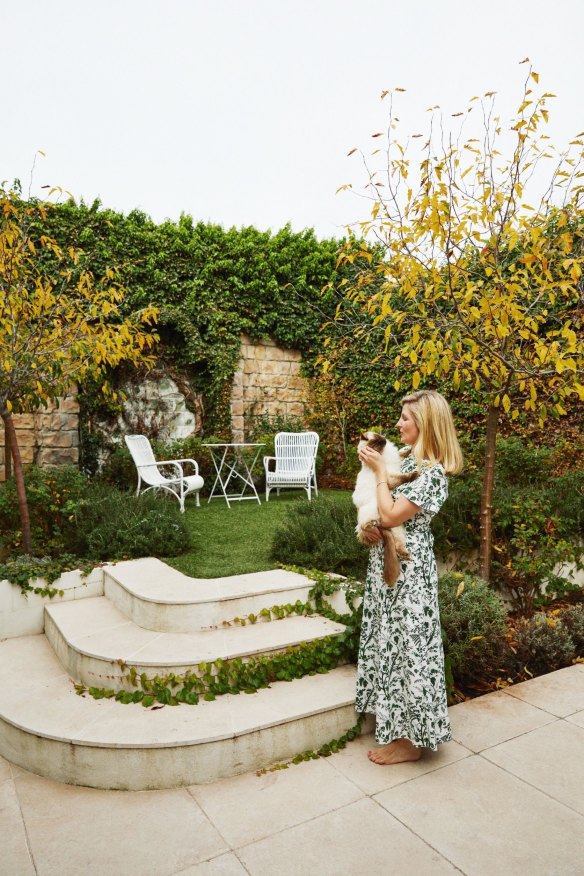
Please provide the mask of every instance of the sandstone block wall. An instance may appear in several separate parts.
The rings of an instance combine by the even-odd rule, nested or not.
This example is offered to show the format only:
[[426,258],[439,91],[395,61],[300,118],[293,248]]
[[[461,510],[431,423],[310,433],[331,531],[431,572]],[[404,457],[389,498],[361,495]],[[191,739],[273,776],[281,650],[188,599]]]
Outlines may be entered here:
[[301,356],[300,352],[281,348],[268,339],[255,344],[245,334],[242,338],[240,361],[234,376],[231,398],[232,435],[234,441],[244,441],[252,417],[261,415],[299,417],[303,417],[308,396],[308,381],[300,375]]
[[[254,344],[248,336],[242,336],[240,361],[234,377],[231,396],[232,435],[234,441],[245,441],[246,430],[255,415],[303,417],[308,396],[308,381],[300,375],[301,356],[298,351],[280,348],[270,339]],[[189,410],[185,398],[174,381],[166,377],[148,379],[129,389],[124,415],[116,424],[100,424],[105,431],[112,430],[119,438],[130,431],[148,431],[152,429],[162,438],[181,438],[200,431],[202,427],[202,399],[196,398],[196,411]],[[79,465],[79,406],[73,393],[32,414],[15,415],[14,420],[24,465],[34,463],[42,466]],[[4,430],[0,419],[0,481],[5,480]]]
[[[43,466],[56,466],[68,464],[77,465],[79,460],[79,432],[78,421],[79,407],[75,395],[71,395],[49,404],[49,408],[42,408],[34,413],[13,415],[22,459],[24,464],[34,463]],[[0,481],[5,480],[5,439],[3,423],[0,419]]]

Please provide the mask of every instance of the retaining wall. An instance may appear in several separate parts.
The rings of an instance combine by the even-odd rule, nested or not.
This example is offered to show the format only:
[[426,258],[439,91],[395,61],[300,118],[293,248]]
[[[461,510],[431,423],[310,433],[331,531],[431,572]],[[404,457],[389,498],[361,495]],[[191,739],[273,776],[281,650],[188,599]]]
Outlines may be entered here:
[[280,348],[272,341],[266,340],[256,343],[244,335],[242,339],[240,360],[234,376],[231,398],[231,414],[233,441],[245,441],[245,434],[254,416],[266,415],[272,417],[276,415],[301,418],[304,414],[308,396],[308,381],[300,374],[301,356],[299,351]]
[[[13,418],[21,455],[24,465],[34,463],[42,466],[77,465],[79,460],[79,407],[75,393],[53,402],[47,407],[30,414],[15,414]],[[5,480],[5,432],[3,424],[0,419],[0,481]]]

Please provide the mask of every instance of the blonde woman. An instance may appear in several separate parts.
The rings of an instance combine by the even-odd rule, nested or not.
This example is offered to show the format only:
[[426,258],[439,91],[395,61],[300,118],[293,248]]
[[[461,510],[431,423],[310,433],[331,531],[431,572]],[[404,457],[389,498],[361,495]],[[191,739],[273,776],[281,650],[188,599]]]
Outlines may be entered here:
[[433,750],[451,738],[446,697],[443,653],[437,593],[438,578],[430,522],[446,500],[448,493],[448,476],[462,470],[462,457],[449,404],[438,392],[423,390],[403,398],[401,415],[397,425],[402,441],[411,451],[402,464],[402,472],[419,471],[418,478],[393,490],[393,497],[387,485],[384,463],[379,453],[365,446],[359,453],[360,460],[376,473],[378,505],[382,527],[405,525],[410,560],[403,564],[395,587],[388,587],[383,581],[383,546],[380,532],[373,532],[368,540],[372,546],[367,577],[358,665],[356,707],[359,712],[373,713],[376,718],[376,740],[382,746],[368,752],[369,759],[377,765],[419,760],[425,748]]

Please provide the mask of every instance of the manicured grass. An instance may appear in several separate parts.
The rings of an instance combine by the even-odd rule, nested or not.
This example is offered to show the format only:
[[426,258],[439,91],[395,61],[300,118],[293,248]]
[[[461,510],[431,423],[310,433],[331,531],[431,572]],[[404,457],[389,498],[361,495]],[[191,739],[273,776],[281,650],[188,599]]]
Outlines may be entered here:
[[[200,508],[196,508],[192,499],[187,499],[185,517],[191,534],[192,544],[191,550],[182,556],[165,559],[168,564],[192,577],[218,577],[274,569],[274,562],[269,559],[272,537],[276,528],[282,523],[295,503],[308,501],[304,491],[283,490],[279,497],[273,492],[267,504],[262,497],[261,506],[251,501],[235,503],[229,509],[223,500],[213,499],[210,504],[203,496]],[[339,497],[347,495],[340,491],[320,490],[318,496]],[[312,502],[319,502],[318,498],[313,497]]]

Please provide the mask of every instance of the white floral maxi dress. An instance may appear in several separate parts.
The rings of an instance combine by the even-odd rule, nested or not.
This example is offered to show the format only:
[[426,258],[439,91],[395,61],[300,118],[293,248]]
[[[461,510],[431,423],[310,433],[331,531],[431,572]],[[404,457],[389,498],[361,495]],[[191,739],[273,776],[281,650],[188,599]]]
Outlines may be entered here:
[[[414,745],[435,750],[439,744],[451,740],[451,730],[448,716],[444,674],[444,660],[437,592],[438,578],[430,522],[448,496],[448,482],[442,465],[423,466],[418,479],[394,489],[394,495],[402,494],[422,509],[405,523],[407,546],[411,559],[407,562],[401,561],[401,571],[396,586],[390,587],[383,581],[383,543],[371,548],[365,590],[357,676],[356,710],[376,715],[376,740],[383,745],[401,737],[409,739]],[[401,472],[411,472],[417,467],[414,457],[409,455],[402,463]]]

